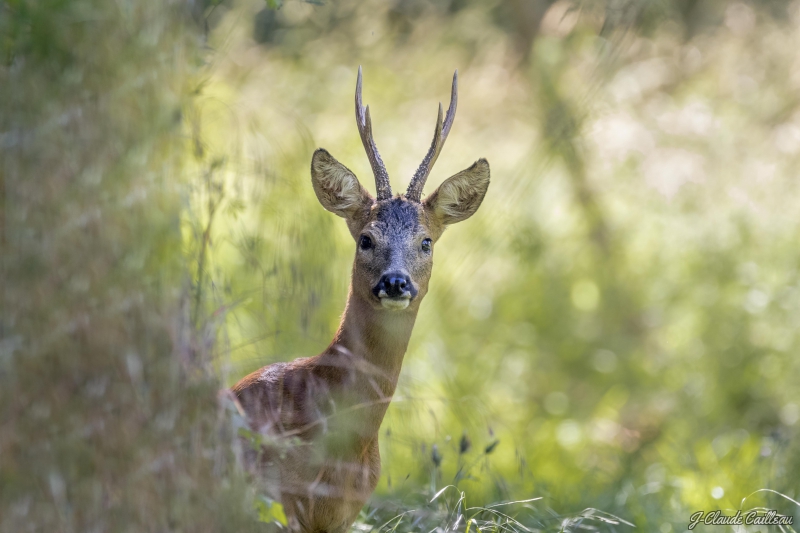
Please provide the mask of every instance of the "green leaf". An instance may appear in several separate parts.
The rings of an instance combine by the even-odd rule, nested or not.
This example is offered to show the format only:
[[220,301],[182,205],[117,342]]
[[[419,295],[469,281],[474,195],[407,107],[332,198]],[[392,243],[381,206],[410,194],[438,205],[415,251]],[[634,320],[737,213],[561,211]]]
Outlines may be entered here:
[[286,527],[288,523],[282,504],[262,495],[255,502],[254,507],[258,514],[258,518],[260,522],[269,523],[278,523]]
[[283,0],[266,0],[267,6],[271,9],[277,10],[281,8],[283,4]]
[[253,450],[259,450],[263,443],[263,438],[261,434],[253,431],[246,427],[239,427],[237,433],[239,437],[246,440]]

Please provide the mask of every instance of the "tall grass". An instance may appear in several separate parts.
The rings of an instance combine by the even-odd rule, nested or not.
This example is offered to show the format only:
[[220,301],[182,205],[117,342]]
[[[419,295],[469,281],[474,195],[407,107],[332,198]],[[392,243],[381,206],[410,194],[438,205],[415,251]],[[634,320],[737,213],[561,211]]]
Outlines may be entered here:
[[2,314],[0,318],[0,530],[5,532],[152,531],[255,531],[250,492],[235,470],[227,420],[215,401],[219,381],[209,369],[209,345],[198,336],[191,321],[191,297],[180,227],[187,178],[183,161],[189,148],[182,122],[199,79],[202,36],[185,2],[83,1],[9,2],[0,3],[0,173]]
[[427,148],[437,100],[446,98],[450,74],[460,68],[459,114],[430,186],[482,156],[492,163],[493,184],[478,216],[447,232],[438,249],[434,276],[382,434],[383,475],[378,490],[354,527],[359,531],[582,531],[680,531],[696,509],[769,507],[797,515],[800,401],[795,385],[798,296],[796,166],[800,152],[796,64],[798,6],[787,2],[599,2],[495,1],[188,2],[52,0],[0,2],[0,531],[257,531],[281,514],[237,468],[235,434],[244,422],[217,399],[218,389],[265,363],[316,354],[329,342],[344,303],[354,245],[343,224],[318,205],[307,177],[311,151],[324,145],[368,183],[369,170],[351,117],[355,70],[362,63],[379,147],[399,191]]

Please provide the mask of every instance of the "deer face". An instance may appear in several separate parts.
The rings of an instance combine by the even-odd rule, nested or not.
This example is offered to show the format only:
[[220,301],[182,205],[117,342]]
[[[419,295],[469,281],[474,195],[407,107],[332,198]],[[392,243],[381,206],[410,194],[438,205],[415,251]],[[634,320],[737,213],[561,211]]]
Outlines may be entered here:
[[431,273],[433,249],[431,231],[427,226],[423,211],[418,205],[399,197],[395,199],[374,203],[367,221],[360,231],[356,241],[356,254],[353,271],[353,286],[360,296],[389,309],[405,309],[413,300],[422,298],[427,291],[428,280]]
[[311,166],[312,184],[319,200],[326,209],[344,218],[356,243],[356,255],[353,268],[352,292],[379,308],[394,310],[416,309],[426,293],[432,269],[434,244],[448,225],[464,220],[476,212],[488,189],[490,174],[488,162],[482,158],[465,170],[449,178],[435,191],[422,201],[421,195],[424,184],[453,124],[457,102],[457,71],[454,75],[450,105],[444,120],[440,103],[433,143],[404,195],[392,196],[388,175],[373,140],[369,108],[364,108],[361,101],[362,74],[359,68],[356,92],[356,116],[358,128],[375,176],[377,197],[373,197],[360,183],[353,173],[322,148],[314,153]]
[[432,269],[435,244],[447,226],[465,219],[477,211],[488,188],[490,175],[488,162],[479,160],[469,168],[449,178],[440,187],[421,202],[413,201],[402,195],[379,201],[365,190],[353,173],[324,150],[316,150],[312,162],[312,184],[319,200],[326,209],[344,218],[355,241],[356,249],[352,279],[352,291],[378,308],[395,310],[416,309],[427,291]]

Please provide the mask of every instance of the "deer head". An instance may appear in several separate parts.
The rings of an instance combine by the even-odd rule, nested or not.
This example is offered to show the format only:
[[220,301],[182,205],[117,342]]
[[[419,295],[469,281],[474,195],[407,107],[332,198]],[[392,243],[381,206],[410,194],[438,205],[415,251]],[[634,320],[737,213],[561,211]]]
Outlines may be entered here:
[[316,195],[324,208],[344,218],[356,243],[356,252],[352,275],[352,292],[378,309],[397,310],[416,310],[427,291],[432,268],[435,245],[447,226],[466,219],[476,212],[486,193],[490,179],[489,163],[481,158],[471,166],[449,178],[423,200],[422,191],[426,180],[441,150],[453,124],[457,103],[457,70],[453,78],[450,106],[444,119],[440,102],[434,138],[428,152],[412,178],[405,194],[392,195],[388,174],[374,142],[369,107],[364,108],[361,97],[362,73],[359,67],[355,98],[358,129],[375,177],[376,197],[372,196],[361,184],[352,171],[340,163],[324,149],[318,149],[313,155],[311,167],[312,182]]

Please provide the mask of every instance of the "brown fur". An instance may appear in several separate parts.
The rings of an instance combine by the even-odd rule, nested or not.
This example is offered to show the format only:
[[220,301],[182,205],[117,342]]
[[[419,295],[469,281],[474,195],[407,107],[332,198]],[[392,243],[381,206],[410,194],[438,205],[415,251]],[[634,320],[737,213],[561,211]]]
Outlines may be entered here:
[[[247,450],[246,460],[268,489],[284,506],[291,530],[304,533],[345,533],[378,483],[380,472],[378,431],[395,389],[419,306],[428,289],[433,253],[424,251],[420,244],[426,237],[436,242],[448,224],[470,217],[479,206],[489,185],[489,166],[484,159],[451,178],[420,204],[400,196],[378,202],[366,191],[350,171],[323,150],[316,151],[312,161],[312,184],[323,207],[345,218],[356,243],[365,234],[375,245],[367,251],[357,245],[346,309],[333,342],[318,356],[267,366],[243,378],[233,389],[247,416],[251,428],[268,439],[260,450]],[[372,289],[389,269],[406,271],[417,293],[404,310],[385,309]]]

